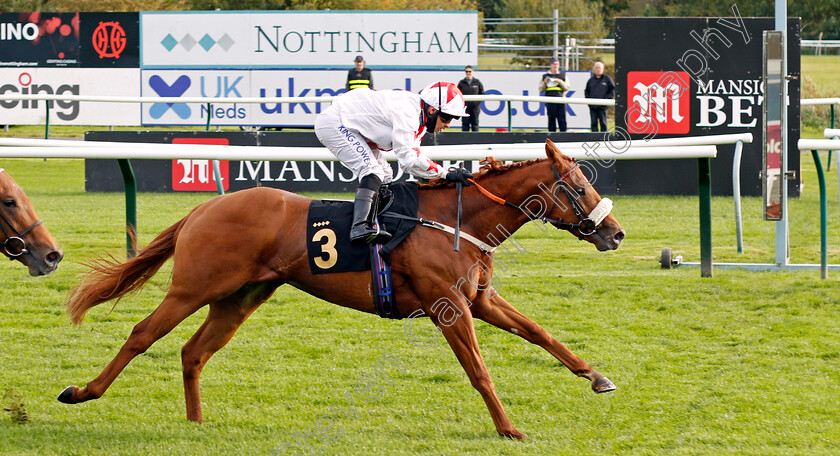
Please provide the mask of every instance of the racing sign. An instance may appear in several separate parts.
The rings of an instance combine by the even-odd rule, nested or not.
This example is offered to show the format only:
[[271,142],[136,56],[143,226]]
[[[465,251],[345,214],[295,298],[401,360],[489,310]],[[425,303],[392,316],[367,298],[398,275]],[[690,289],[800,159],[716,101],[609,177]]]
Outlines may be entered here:
[[[755,140],[749,144],[744,144],[741,165],[741,193],[747,195],[761,196],[762,145],[760,139],[763,133],[762,106],[765,102],[765,88],[762,82],[762,31],[774,29],[774,20],[770,18],[741,18],[733,5],[733,16],[716,18],[616,18],[616,126],[632,136],[648,138],[681,135],[693,136],[751,132]],[[787,31],[788,83],[788,145],[789,169],[799,168],[799,153],[794,147],[799,137],[800,59],[799,49],[800,19],[790,18]],[[731,173],[731,157],[734,153],[734,145],[718,146],[718,159],[712,161],[712,173]],[[798,181],[790,180],[789,195],[799,195]],[[731,194],[731,182],[725,192]]]
[[[142,97],[161,97],[264,98],[271,97],[330,97],[343,93],[347,70],[153,70],[143,69],[142,74]],[[144,103],[142,110],[142,125],[206,125],[209,116],[212,125],[242,125],[298,127],[311,127],[319,113],[329,105],[329,101],[318,103],[213,103],[209,109],[206,103]],[[537,102],[484,101],[481,106],[479,125],[484,128],[507,128],[509,105],[512,128],[547,129],[547,120],[545,104]],[[542,71],[484,71],[479,74],[487,95],[540,95],[537,91]],[[456,82],[465,76],[463,71],[437,71],[427,70],[405,71],[375,69],[376,88],[407,90],[417,92],[431,82],[442,80]],[[588,130],[590,126],[589,110],[586,105],[565,105],[569,130]],[[586,83],[590,76],[590,72],[566,72],[571,88],[564,94],[569,98],[583,98]],[[453,128],[459,129],[459,121],[454,121]]]
[[39,12],[13,13],[0,12],[0,67],[62,67],[79,65],[79,13],[43,13]]
[[476,65],[478,53],[478,11],[289,11],[280,11],[142,12],[141,17],[142,51],[141,66],[145,68],[348,68],[356,55],[363,55],[368,64],[380,68],[462,68],[466,64]]

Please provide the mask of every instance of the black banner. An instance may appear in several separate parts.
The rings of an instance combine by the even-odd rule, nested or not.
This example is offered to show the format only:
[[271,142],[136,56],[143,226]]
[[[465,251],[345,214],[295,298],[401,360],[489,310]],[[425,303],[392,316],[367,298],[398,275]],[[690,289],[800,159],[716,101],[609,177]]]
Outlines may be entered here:
[[28,12],[24,13],[0,13],[0,67],[76,67],[99,68],[104,67],[139,68],[139,13],[106,13],[102,12],[80,13],[53,13]]
[[[235,191],[260,185],[274,187],[296,192],[354,192],[358,184],[350,171],[336,161],[313,162],[269,161],[221,161],[220,165],[227,191]],[[591,168],[597,175],[588,172],[596,189],[603,194],[620,194],[697,195],[697,159],[661,159],[657,160],[617,160],[610,163],[598,162]],[[312,132],[156,132],[94,131],[86,133],[86,140],[123,142],[228,144],[232,145],[324,148]],[[131,160],[140,192],[216,191],[209,162],[205,160]],[[603,133],[478,133],[453,131],[424,137],[423,145],[491,144],[496,143],[540,143],[549,138],[556,142],[597,142],[603,140]],[[89,192],[120,192],[124,190],[123,181],[116,160],[85,160],[85,189]],[[731,190],[731,151],[722,150],[712,164],[721,163],[712,177],[712,189],[717,195]],[[391,163],[398,181],[407,181],[408,177],[397,169],[397,163]],[[478,161],[465,164],[468,169],[477,170]]]
[[[741,166],[741,194],[758,196],[762,194],[759,175],[762,165],[762,30],[774,30],[774,20],[770,18],[616,18],[616,125],[626,130],[634,139],[646,137],[658,138],[751,132],[754,142],[744,145]],[[800,155],[796,146],[800,133],[800,19],[791,17],[788,21],[787,41],[789,83],[788,134],[788,169],[799,170]],[[731,176],[732,160],[734,145],[718,146],[719,158],[712,160],[713,179],[719,182],[718,176]],[[794,197],[799,195],[799,172],[790,182],[789,194]],[[732,184],[713,185],[714,194],[732,194]],[[646,161],[638,164],[638,172],[647,172]]]
[[27,13],[0,13],[0,67],[79,67],[79,13],[51,13],[29,12]]
[[80,38],[80,49],[81,67],[96,68],[100,67],[117,68],[139,68],[139,13],[134,12],[118,13],[109,13],[97,12],[95,13],[81,13]]

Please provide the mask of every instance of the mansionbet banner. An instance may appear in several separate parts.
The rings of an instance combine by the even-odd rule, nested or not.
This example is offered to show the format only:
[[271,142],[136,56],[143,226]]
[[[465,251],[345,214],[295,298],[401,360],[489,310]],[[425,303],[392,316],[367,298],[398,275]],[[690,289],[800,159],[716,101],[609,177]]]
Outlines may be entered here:
[[[753,134],[753,143],[744,145],[741,172],[742,194],[761,195],[759,174],[762,164],[762,107],[764,96],[762,81],[762,31],[775,29],[773,18],[616,18],[616,125],[637,137],[693,136],[748,132]],[[787,40],[788,93],[790,102],[788,109],[788,165],[791,170],[799,169],[799,154],[796,146],[800,132],[800,19],[788,19]],[[713,173],[731,172],[731,160],[712,160]],[[791,180],[791,196],[799,196],[798,180]],[[719,152],[734,150],[734,146],[718,146]]]
[[350,67],[355,56],[361,54],[370,66],[381,68],[463,68],[466,64],[476,65],[478,56],[478,15],[476,11],[212,11],[208,12],[141,12],[142,53],[141,66],[147,68],[329,68]]

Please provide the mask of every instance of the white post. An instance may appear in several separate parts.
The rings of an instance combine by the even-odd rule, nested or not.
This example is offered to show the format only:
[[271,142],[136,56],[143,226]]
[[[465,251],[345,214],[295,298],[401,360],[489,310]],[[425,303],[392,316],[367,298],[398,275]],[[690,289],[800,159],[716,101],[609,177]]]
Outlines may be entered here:
[[569,53],[570,39],[566,35],[563,50],[563,57],[561,71],[567,71],[569,67]]
[[[835,150],[836,169],[838,176],[838,195],[840,195],[840,150],[836,151]],[[840,136],[833,136],[832,140],[833,139],[840,139]]]
[[559,13],[558,9],[553,9],[553,48],[552,57],[558,57],[559,51]]
[[740,140],[736,142],[733,160],[732,180],[733,182],[733,193],[735,214],[736,234],[736,241],[737,253],[743,253],[742,217],[741,208],[740,179],[740,169],[742,154],[743,142]]
[[775,254],[776,264],[785,265],[789,263],[788,185],[787,178],[788,121],[787,110],[788,101],[787,97],[788,93],[787,86],[787,37],[786,33],[787,25],[787,8],[786,0],[775,0],[775,30],[782,32],[782,45],[783,49],[782,62],[782,77],[781,86],[782,94],[781,98],[783,106],[781,120],[781,141],[783,146],[781,152],[784,156],[781,161],[781,176],[782,196],[781,207],[782,219],[776,222],[776,231]]

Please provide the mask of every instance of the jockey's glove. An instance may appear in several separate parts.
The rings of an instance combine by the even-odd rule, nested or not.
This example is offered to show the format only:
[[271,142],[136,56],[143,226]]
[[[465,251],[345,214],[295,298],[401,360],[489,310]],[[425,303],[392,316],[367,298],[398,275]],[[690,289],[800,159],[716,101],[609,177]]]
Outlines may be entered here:
[[451,167],[445,176],[445,180],[458,183],[459,182],[466,186],[470,186],[472,184],[466,179],[471,179],[473,178],[472,174],[468,172],[465,168],[461,167],[457,168]]

